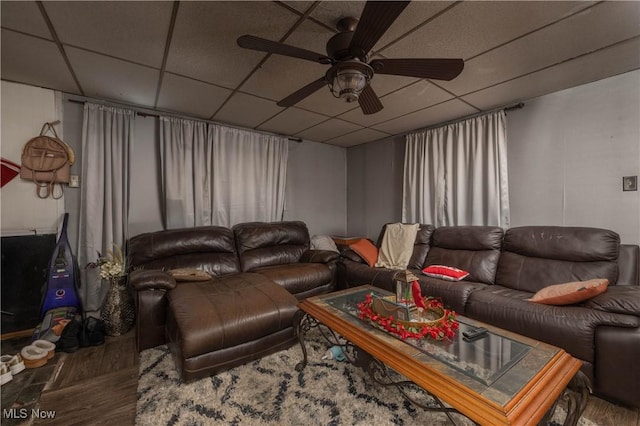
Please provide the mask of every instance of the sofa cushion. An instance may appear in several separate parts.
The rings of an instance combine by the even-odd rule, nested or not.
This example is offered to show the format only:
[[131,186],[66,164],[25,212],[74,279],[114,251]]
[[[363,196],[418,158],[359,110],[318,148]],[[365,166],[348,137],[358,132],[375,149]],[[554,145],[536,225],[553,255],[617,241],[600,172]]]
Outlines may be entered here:
[[597,327],[605,325],[634,328],[640,326],[640,318],[629,315],[623,315],[600,311],[577,305],[567,306],[555,306],[531,303],[524,299],[531,297],[531,293],[512,289],[498,285],[493,285],[472,292],[468,298],[465,315],[478,320],[563,348],[575,357],[594,363],[594,344]]
[[213,226],[209,227],[203,227],[167,230],[140,234],[129,239],[127,246],[127,252],[130,259],[131,267],[149,269],[168,269],[187,268],[200,269],[217,276],[240,272],[240,265],[236,252],[234,236],[230,229],[223,227]]
[[602,229],[574,227],[528,226],[512,228],[506,231],[503,250],[496,275],[496,284],[534,293],[547,286],[559,283],[590,280],[596,278],[607,278],[611,286],[615,284],[618,272],[617,262],[619,237],[615,232]]
[[269,266],[256,268],[252,271],[265,277],[282,286],[293,295],[304,294],[327,284],[332,283],[332,272],[325,264],[319,263],[292,263],[294,264]]
[[640,287],[636,286],[613,286],[608,288],[606,292],[588,300],[585,304],[586,307],[603,311],[617,313],[635,315],[640,317]]
[[461,269],[469,272],[468,280],[488,284],[493,284],[500,254],[502,244],[503,228],[487,226],[455,226],[438,228],[434,231],[432,245],[425,262],[421,267],[432,265],[446,265]]
[[608,284],[608,279],[593,279],[593,280],[565,283],[548,286],[540,290],[527,300],[532,302],[551,305],[569,305],[585,301],[593,297],[606,291]]
[[305,223],[298,221],[272,222],[271,223],[255,222],[237,224],[232,229],[235,235],[242,271],[251,271],[260,267],[288,264],[299,262],[302,254],[310,248],[310,237]]
[[281,287],[261,275],[248,273],[243,273],[219,278],[208,282],[193,282],[179,285],[168,293],[169,307],[173,323],[170,327],[176,334],[172,340],[180,345],[180,353],[185,359],[229,348],[255,340],[293,326],[293,318],[297,311],[297,299]]

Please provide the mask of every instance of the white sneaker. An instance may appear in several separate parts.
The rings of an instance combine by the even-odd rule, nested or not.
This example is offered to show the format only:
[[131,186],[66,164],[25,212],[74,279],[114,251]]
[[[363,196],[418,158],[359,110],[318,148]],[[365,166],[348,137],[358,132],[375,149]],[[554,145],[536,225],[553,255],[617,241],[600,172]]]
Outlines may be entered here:
[[4,362],[0,362],[0,385],[3,385],[7,383],[13,379],[11,371],[8,364]]
[[0,362],[5,363],[9,366],[12,375],[16,375],[25,369],[24,363],[20,354],[12,355],[4,355],[0,357]]

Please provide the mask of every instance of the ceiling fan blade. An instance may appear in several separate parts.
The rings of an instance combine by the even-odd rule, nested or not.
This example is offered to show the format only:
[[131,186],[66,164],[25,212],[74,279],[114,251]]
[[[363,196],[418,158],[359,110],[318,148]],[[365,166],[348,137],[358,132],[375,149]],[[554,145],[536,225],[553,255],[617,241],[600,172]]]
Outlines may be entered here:
[[363,90],[360,95],[358,99],[359,104],[364,114],[368,115],[376,113],[382,110],[383,106],[380,100],[371,86],[367,85]]
[[357,55],[361,54],[366,55],[408,5],[410,1],[368,1],[364,8],[350,44],[350,49]]
[[387,74],[423,78],[442,80],[451,80],[458,76],[462,71],[464,67],[464,61],[460,59],[414,58],[416,59],[378,59],[372,60],[369,64],[377,74]]
[[250,35],[244,35],[237,38],[237,43],[240,47],[260,51],[292,57],[307,60],[324,64],[332,63],[332,59],[322,54],[277,42]]
[[309,96],[318,90],[326,85],[326,81],[324,76],[317,80],[307,85],[278,102],[277,101],[277,105],[281,107],[290,107],[296,104],[305,98]]

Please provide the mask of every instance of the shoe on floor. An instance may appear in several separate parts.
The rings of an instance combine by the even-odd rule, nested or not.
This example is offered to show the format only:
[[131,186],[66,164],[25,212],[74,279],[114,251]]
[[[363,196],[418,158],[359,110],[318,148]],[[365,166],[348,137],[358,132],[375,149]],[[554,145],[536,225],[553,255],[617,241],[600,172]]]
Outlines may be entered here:
[[56,345],[55,344],[51,342],[46,340],[41,339],[33,342],[32,345],[44,350],[47,351],[47,361],[55,356]]
[[14,376],[19,373],[25,369],[24,363],[19,353],[15,355],[4,355],[0,357],[0,363],[7,364],[9,368],[12,375]]
[[13,379],[11,371],[9,367],[8,363],[4,362],[0,362],[0,385],[3,385],[9,382]]
[[23,359],[26,368],[37,368],[42,366],[46,364],[47,362],[48,351],[45,350],[33,345],[28,345],[23,348],[20,353]]

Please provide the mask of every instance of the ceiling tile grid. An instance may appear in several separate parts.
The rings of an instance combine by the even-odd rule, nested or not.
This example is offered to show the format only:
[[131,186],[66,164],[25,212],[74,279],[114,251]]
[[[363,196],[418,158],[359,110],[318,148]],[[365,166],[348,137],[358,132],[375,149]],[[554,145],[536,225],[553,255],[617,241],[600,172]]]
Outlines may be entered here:
[[237,38],[245,33],[324,54],[327,41],[337,32],[336,23],[345,16],[359,17],[366,3],[358,1],[241,1],[138,2],[90,1],[64,2],[2,1],[0,12],[2,31],[1,79],[205,119],[347,147],[458,119],[470,114],[509,105],[527,99],[640,68],[640,2],[490,1],[412,1],[374,45],[371,58],[461,58],[467,61],[461,75],[449,82],[380,74],[374,75],[370,85],[385,106],[380,112],[364,116],[358,104],[336,99],[325,86],[290,108],[279,107],[275,103],[325,74],[330,66],[238,47]]

